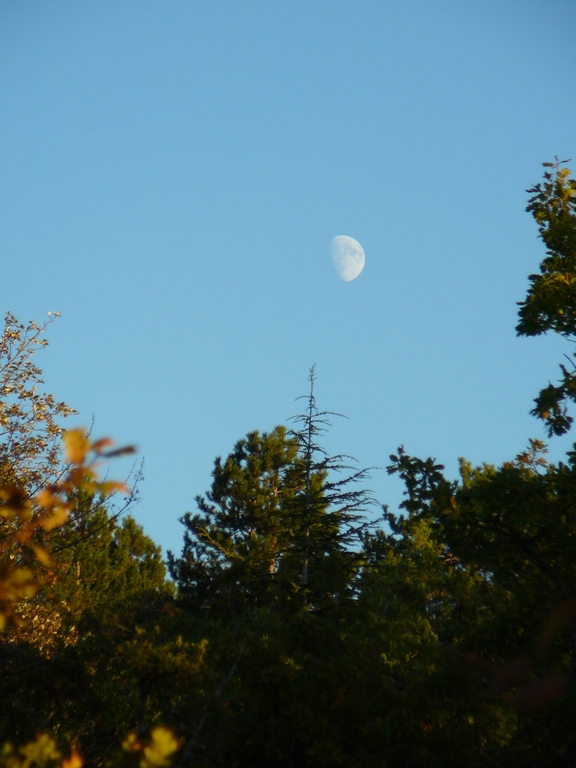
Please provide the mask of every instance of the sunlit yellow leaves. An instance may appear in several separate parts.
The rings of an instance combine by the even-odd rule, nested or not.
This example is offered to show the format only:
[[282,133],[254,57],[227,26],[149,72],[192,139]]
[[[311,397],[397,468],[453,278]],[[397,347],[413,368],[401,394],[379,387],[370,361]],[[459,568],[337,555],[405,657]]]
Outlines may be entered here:
[[18,749],[14,748],[10,743],[4,745],[0,753],[0,768],[82,768],[83,761],[80,755],[73,749],[69,758],[62,759],[62,756],[53,738],[46,734],[39,734],[35,740]]
[[21,763],[22,768],[26,768],[29,766],[48,766],[59,763],[61,756],[53,739],[44,734],[39,736],[36,741],[29,744],[22,748],[19,752],[23,755],[24,759]]
[[34,554],[38,562],[42,565],[46,566],[50,565],[51,560],[46,550],[41,547],[31,543],[27,544]]
[[[143,743],[137,739],[136,734],[131,734],[124,742],[122,746],[125,756],[132,756],[137,755],[138,759],[137,765],[141,768],[165,768],[170,765],[170,756],[178,749],[178,743],[171,731],[163,727],[156,727],[152,731],[148,740]],[[118,765],[122,765],[124,762],[121,757]]]
[[0,768],[59,768],[61,756],[53,739],[44,734],[38,736],[36,740],[17,750],[10,744],[5,744],[0,753]]
[[106,481],[98,484],[98,491],[102,498],[106,498],[113,494],[118,492],[123,493],[128,493],[129,490],[125,483],[113,481]]
[[36,578],[30,569],[22,567],[16,568],[4,565],[0,567],[0,631],[4,630],[8,621],[17,621],[13,608],[14,604],[19,601],[33,597],[38,590],[41,584],[40,580]]
[[53,312],[42,326],[30,321],[27,325],[20,323],[12,314],[6,313],[4,321],[4,329],[0,337],[0,443],[10,446],[10,453],[0,466],[0,485],[15,483],[28,490],[40,487],[58,479],[61,467],[58,439],[62,432],[59,420],[75,412],[63,402],[56,402],[52,395],[42,393],[41,369],[32,362],[34,353],[48,344],[42,336],[57,314]]
[[68,472],[56,482],[47,485],[30,498],[24,487],[13,485],[0,486],[0,515],[8,526],[8,532],[0,543],[0,555],[4,556],[5,561],[0,567],[0,629],[4,628],[8,620],[16,620],[13,603],[34,596],[43,580],[39,572],[35,576],[30,568],[22,566],[20,557],[15,554],[19,549],[25,548],[32,554],[37,565],[46,568],[50,563],[48,552],[42,543],[44,535],[65,524],[70,514],[74,511],[79,491],[104,499],[116,493],[128,493],[129,489],[123,483],[111,480],[99,481],[96,469],[100,459],[133,451],[131,447],[105,453],[113,442],[107,438],[92,442],[85,429],[74,429],[63,434],[64,454],[69,465]]
[[158,727],[153,729],[151,734],[150,743],[144,747],[144,754],[140,764],[141,768],[163,768],[171,763],[169,758],[178,749],[178,744],[171,731],[162,727]]
[[132,733],[124,740],[122,744],[122,748],[124,752],[136,752],[141,749],[141,745],[139,741],[136,734]]
[[64,505],[59,505],[54,507],[51,514],[43,518],[40,524],[45,531],[50,531],[57,527],[59,527],[64,524],[68,516],[68,508]]
[[64,450],[66,461],[74,464],[83,464],[86,460],[87,455],[90,449],[90,443],[86,431],[79,428],[66,431],[63,436]]
[[69,758],[63,760],[62,764],[62,768],[82,768],[83,764],[83,759],[76,750],[73,750]]

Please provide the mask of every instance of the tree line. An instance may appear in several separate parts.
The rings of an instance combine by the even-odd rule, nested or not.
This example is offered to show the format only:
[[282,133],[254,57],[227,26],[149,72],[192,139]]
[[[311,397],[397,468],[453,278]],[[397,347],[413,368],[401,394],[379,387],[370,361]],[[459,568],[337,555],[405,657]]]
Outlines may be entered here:
[[[327,455],[321,440],[334,415],[317,407],[312,368],[302,414],[287,425],[246,434],[225,457],[215,458],[210,488],[183,517],[183,547],[166,559],[130,513],[135,490],[99,477],[98,464],[123,452],[81,430],[63,430],[69,407],[42,392],[41,372],[34,361],[50,323],[24,325],[7,313],[0,345],[0,718],[0,766],[62,768],[105,765],[282,768],[313,766],[443,768],[462,766],[574,766],[576,760],[576,445],[558,465],[546,461],[546,445],[538,439],[501,466],[461,464],[458,480],[449,479],[435,459],[411,457],[401,446],[389,459],[388,472],[402,478],[406,495],[397,513],[385,506],[375,515],[368,470],[357,469],[349,457]],[[534,217],[547,252],[519,307],[518,335],[532,336],[553,331],[576,341],[576,183],[563,163],[545,164],[544,179],[529,191],[528,210]],[[550,437],[571,429],[570,405],[576,400],[576,364],[561,364],[559,382],[546,385],[535,399],[533,414],[543,421]]]

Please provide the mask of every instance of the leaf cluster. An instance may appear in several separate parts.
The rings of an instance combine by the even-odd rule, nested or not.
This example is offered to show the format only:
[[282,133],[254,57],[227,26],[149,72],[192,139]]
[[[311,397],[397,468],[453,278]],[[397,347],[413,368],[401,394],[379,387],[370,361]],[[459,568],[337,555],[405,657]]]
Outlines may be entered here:
[[41,370],[34,362],[33,358],[36,352],[49,344],[43,335],[59,313],[49,313],[45,324],[39,325],[32,321],[25,325],[21,323],[10,313],[5,314],[3,333],[0,337],[0,485],[17,483],[32,494],[44,485],[57,479],[61,470],[60,453],[60,440],[63,430],[59,421],[75,412],[72,408],[40,390],[43,383]]
[[[558,161],[554,163],[545,163],[544,181],[527,190],[531,195],[527,209],[533,216],[538,226],[539,234],[547,249],[547,254],[540,264],[540,273],[528,276],[530,284],[526,299],[519,303],[519,321],[516,327],[518,335],[533,336],[553,331],[572,341],[576,341],[576,180],[571,177],[571,171]],[[558,385],[550,384],[542,389],[536,400],[532,414],[545,421],[549,435],[561,435],[568,431],[573,420],[567,411],[567,402],[576,400],[576,367],[573,360],[568,356],[569,367],[560,364],[562,375]]]

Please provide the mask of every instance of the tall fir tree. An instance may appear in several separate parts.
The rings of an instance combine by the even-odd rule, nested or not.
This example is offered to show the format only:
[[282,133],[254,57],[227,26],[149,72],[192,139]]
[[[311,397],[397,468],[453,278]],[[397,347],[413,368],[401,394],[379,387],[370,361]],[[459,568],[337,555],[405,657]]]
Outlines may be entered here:
[[[182,557],[170,556],[169,562],[183,609],[196,621],[194,640],[207,640],[207,666],[220,670],[220,679],[205,703],[205,711],[187,742],[184,762],[196,760],[200,766],[247,762],[252,764],[307,765],[323,741],[342,740],[347,707],[336,715],[329,737],[320,734],[320,722],[328,723],[332,704],[327,692],[331,688],[339,701],[350,682],[350,627],[355,624],[356,594],[362,560],[361,543],[371,496],[367,489],[350,487],[367,479],[367,471],[355,470],[345,476],[350,461],[344,456],[329,457],[318,440],[329,424],[330,413],[317,409],[314,391],[315,376],[312,369],[305,413],[295,417],[295,429],[278,427],[268,434],[248,433],[225,460],[216,458],[210,492],[196,499],[200,513],[182,518],[186,530]],[[298,727],[301,735],[295,740],[293,734]]]
[[200,606],[209,606],[211,601],[234,595],[245,604],[292,593],[330,596],[352,588],[353,572],[367,521],[364,514],[372,502],[370,491],[351,487],[368,479],[368,470],[351,469],[345,455],[329,456],[318,441],[329,425],[328,417],[335,414],[317,409],[314,392],[315,374],[311,368],[305,413],[292,418],[298,428],[289,430],[279,425],[270,433],[251,432],[237,443],[232,453],[223,461],[219,456],[214,463],[212,487],[206,495],[196,497],[199,514],[187,513],[182,519],[185,530],[183,553],[179,559],[169,553],[169,566],[182,598]]
[[318,410],[314,391],[316,378],[314,365],[309,372],[309,393],[299,398],[307,403],[304,412],[290,419],[297,426],[288,433],[298,442],[299,453],[294,472],[299,479],[297,492],[290,502],[294,507],[294,516],[298,521],[298,548],[301,558],[301,586],[309,596],[337,597],[353,590],[355,572],[359,564],[359,553],[363,534],[369,524],[365,514],[374,502],[370,491],[364,487],[356,488],[355,484],[362,484],[369,479],[369,469],[356,469],[349,464],[355,459],[343,454],[329,455],[319,441],[331,425],[330,416],[343,417],[340,413]]

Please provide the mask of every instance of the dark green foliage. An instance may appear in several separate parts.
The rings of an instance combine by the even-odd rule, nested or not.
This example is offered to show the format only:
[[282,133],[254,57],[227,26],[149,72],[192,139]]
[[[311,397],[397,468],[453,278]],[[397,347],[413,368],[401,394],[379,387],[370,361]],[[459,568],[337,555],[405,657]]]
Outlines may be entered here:
[[346,692],[351,684],[350,671],[343,673],[352,660],[351,630],[357,621],[357,586],[362,560],[362,533],[366,526],[361,516],[371,498],[366,490],[347,487],[365,478],[365,470],[335,479],[333,474],[347,469],[340,457],[328,457],[317,442],[328,414],[315,408],[312,373],[306,413],[296,419],[302,429],[289,432],[278,426],[270,434],[249,433],[225,460],[215,460],[212,487],[205,497],[196,498],[200,514],[184,516],[185,538],[182,558],[169,557],[170,570],[177,583],[182,607],[196,620],[197,636],[207,639],[207,664],[219,671],[220,681],[206,702],[206,715],[190,733],[186,752],[202,765],[238,764],[242,760],[258,765],[327,764],[337,756],[356,753],[356,738],[351,731],[350,715],[356,705]]
[[112,612],[115,606],[129,603],[134,597],[168,588],[165,581],[165,569],[159,549],[130,515],[114,517],[103,504],[87,498],[69,523],[55,531],[51,541],[51,549],[57,576],[52,589],[51,602],[63,603],[67,606],[70,617],[86,615],[94,610],[103,613],[109,605]]
[[[0,648],[0,664],[3,682],[3,706],[0,710],[0,744],[9,739],[20,743],[31,739],[38,730],[46,730],[61,738],[63,743],[79,743],[85,756],[111,754],[126,735],[138,724],[138,679],[129,645],[145,625],[158,620],[162,609],[171,599],[172,588],[165,580],[165,570],[159,550],[130,516],[114,521],[104,506],[86,497],[76,516],[55,532],[51,542],[52,563],[49,582],[21,611],[25,623],[5,633]],[[123,687],[118,681],[127,677],[134,679],[134,687],[117,696]]]
[[294,533],[295,522],[290,513],[289,502],[296,492],[293,468],[298,448],[296,440],[287,438],[285,428],[278,427],[269,434],[251,433],[237,443],[232,453],[223,461],[218,457],[214,464],[212,487],[205,497],[195,498],[200,512],[195,515],[188,513],[181,519],[186,528],[183,555],[178,560],[169,554],[171,574],[178,583],[182,597],[198,608],[213,608],[220,600],[233,601],[239,611],[246,605],[260,602],[270,596],[277,584],[291,581],[289,552]]
[[443,579],[444,589],[452,585],[436,604],[434,624],[443,642],[462,652],[461,659],[483,675],[476,683],[479,696],[490,692],[496,702],[500,697],[509,723],[507,746],[494,752],[494,765],[565,765],[575,746],[573,720],[576,716],[576,706],[569,681],[576,679],[575,623],[576,563],[576,464],[572,453],[567,463],[556,466],[545,463],[542,444],[532,440],[529,449],[499,468],[488,466],[474,468],[462,461],[460,483],[448,483],[436,462],[413,459],[402,452],[392,458],[391,472],[399,472],[406,482],[408,518],[391,520],[404,548],[422,524],[427,527],[452,575]]
[[318,411],[314,400],[312,371],[307,412],[296,419],[303,429],[287,432],[284,427],[276,427],[270,434],[253,432],[238,442],[225,461],[218,457],[214,465],[212,487],[205,497],[196,497],[200,514],[187,514],[181,519],[186,528],[182,557],[178,559],[169,553],[170,569],[183,599],[197,608],[213,608],[224,599],[238,612],[251,604],[264,605],[297,599],[298,606],[316,600],[333,600],[349,591],[358,560],[353,545],[359,545],[364,527],[362,512],[370,502],[369,492],[348,487],[367,478],[366,470],[354,471],[352,475],[334,479],[332,475],[348,470],[342,456],[328,457],[316,441],[324,428],[328,413]]
[[[0,712],[0,741],[26,742],[55,768],[61,761],[53,741],[33,738],[37,731],[51,731],[61,748],[76,742],[89,765],[103,765],[117,753],[118,743],[130,732],[121,762],[142,765],[143,744],[157,742],[160,757],[177,749],[175,768],[346,766],[350,768],[567,768],[576,762],[576,449],[557,465],[547,463],[544,444],[534,439],[518,457],[498,467],[461,462],[459,480],[450,480],[436,460],[414,458],[400,447],[387,470],[403,480],[406,496],[397,515],[384,508],[383,521],[366,522],[372,494],[363,487],[367,471],[355,469],[346,455],[328,456],[321,444],[332,413],[316,408],[313,368],[304,412],[287,427],[247,434],[225,459],[216,458],[209,492],[196,498],[197,512],[184,515],[184,546],[180,557],[169,554],[168,566],[177,585],[166,582],[159,551],[132,518],[119,519],[110,502],[79,491],[75,514],[64,526],[42,533],[42,543],[53,556],[44,588],[20,607],[26,623],[1,635],[0,664],[3,685]],[[519,334],[534,335],[551,330],[576,339],[576,184],[557,163],[531,192],[530,207],[548,251],[520,309]],[[576,374],[563,367],[563,380],[542,390],[533,413],[546,420],[550,434],[565,431],[571,423],[565,403],[576,398]],[[25,758],[7,745],[0,760],[18,768]],[[17,477],[6,447],[0,469]],[[153,729],[158,722],[172,729],[179,742],[167,731]],[[43,454],[30,453],[34,467]]]

